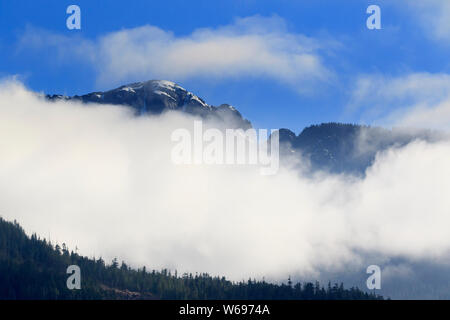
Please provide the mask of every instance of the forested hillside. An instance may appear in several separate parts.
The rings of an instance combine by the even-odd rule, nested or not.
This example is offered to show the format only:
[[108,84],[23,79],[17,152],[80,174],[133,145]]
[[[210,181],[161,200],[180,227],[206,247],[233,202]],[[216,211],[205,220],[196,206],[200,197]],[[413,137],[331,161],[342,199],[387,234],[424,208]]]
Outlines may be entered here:
[[[196,275],[188,274],[180,275],[172,274],[166,270],[158,271],[148,271],[145,267],[137,270],[132,269],[123,262],[119,264],[116,259],[109,264],[100,258],[94,259],[81,256],[71,251],[63,244],[61,246],[52,244],[34,234],[29,238],[17,222],[8,222],[0,218],[0,299],[381,299],[381,297],[365,293],[356,288],[344,289],[343,284],[328,285],[325,289],[317,283],[294,284],[290,283],[278,285],[264,282],[251,281],[236,283],[230,282],[224,278],[212,277],[207,274]],[[66,270],[69,265],[78,265],[81,270],[81,290],[69,290],[66,285],[67,277]]]
[[441,133],[428,130],[418,130],[394,129],[390,130],[379,127],[375,127],[352,124],[338,123],[333,122],[331,123],[324,123],[317,125],[312,125],[303,129],[299,135],[295,135],[295,133],[288,129],[279,129],[282,155],[301,155],[311,162],[312,169],[339,174],[344,173],[363,175],[366,169],[373,164],[377,153],[393,147],[402,147],[415,140],[430,141],[435,141],[441,137]]

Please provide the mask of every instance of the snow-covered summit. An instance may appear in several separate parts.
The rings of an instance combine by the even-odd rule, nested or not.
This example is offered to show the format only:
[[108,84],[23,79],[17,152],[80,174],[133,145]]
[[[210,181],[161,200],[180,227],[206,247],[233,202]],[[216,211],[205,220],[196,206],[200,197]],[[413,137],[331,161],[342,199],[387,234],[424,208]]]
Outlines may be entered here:
[[151,80],[143,82],[131,83],[109,91],[105,93],[106,100],[109,96],[114,100],[121,100],[129,105],[140,108],[148,108],[148,110],[140,110],[145,112],[149,112],[155,111],[159,112],[165,110],[184,110],[193,108],[197,111],[210,111],[211,107],[200,98],[172,81],[162,80]]

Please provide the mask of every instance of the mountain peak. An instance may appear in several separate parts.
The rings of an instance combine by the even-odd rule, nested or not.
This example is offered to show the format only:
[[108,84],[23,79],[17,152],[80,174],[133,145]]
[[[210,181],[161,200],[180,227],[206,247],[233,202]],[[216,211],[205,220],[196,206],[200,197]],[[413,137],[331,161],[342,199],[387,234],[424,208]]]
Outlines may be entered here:
[[201,98],[172,81],[164,80],[150,80],[142,82],[138,82],[127,84],[111,90],[103,92],[94,92],[79,96],[67,97],[59,95],[46,95],[49,100],[57,100],[61,99],[68,100],[80,100],[85,103],[91,103],[121,105],[129,106],[135,109],[137,115],[152,114],[159,114],[163,112],[171,110],[180,111],[206,118],[211,118],[232,124],[235,127],[246,129],[251,127],[250,122],[242,117],[242,115],[233,107],[226,104],[216,107],[208,104]]

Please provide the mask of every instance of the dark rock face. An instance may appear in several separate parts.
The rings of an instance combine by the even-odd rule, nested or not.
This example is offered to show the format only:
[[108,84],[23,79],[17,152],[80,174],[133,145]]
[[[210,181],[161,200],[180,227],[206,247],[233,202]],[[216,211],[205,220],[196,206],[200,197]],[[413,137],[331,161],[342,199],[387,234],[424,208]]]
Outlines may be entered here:
[[136,115],[153,114],[159,114],[166,111],[173,110],[180,111],[206,118],[225,122],[233,128],[241,128],[246,129],[251,128],[251,124],[248,120],[244,119],[238,111],[230,105],[224,104],[218,107],[210,106],[202,99],[171,81],[159,80],[150,80],[150,81],[128,84],[112,90],[104,92],[95,92],[80,96],[66,97],[59,95],[47,95],[47,99],[54,100],[62,99],[69,100],[79,100],[85,103],[96,103],[103,104],[124,105],[129,106],[135,109]]

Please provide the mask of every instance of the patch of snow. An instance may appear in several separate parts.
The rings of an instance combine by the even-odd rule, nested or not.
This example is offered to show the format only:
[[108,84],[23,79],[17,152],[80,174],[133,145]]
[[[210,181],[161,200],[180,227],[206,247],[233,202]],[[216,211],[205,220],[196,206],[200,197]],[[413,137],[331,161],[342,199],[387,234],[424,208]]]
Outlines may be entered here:
[[143,88],[143,84],[141,83],[137,83],[131,87],[132,89],[137,90]]
[[122,91],[123,91],[135,93],[135,90],[133,88],[129,87],[124,87],[119,90]]
[[190,92],[188,92],[188,97],[192,100],[196,101],[197,102],[204,107],[210,107],[198,97]]
[[152,83],[155,88],[159,88],[172,91],[175,91],[176,88],[186,90],[182,88],[175,83],[170,81],[164,80],[156,80],[152,82]]
[[177,100],[169,94],[163,91],[159,90],[155,90],[154,93],[157,94],[166,96],[174,100],[175,101]]

